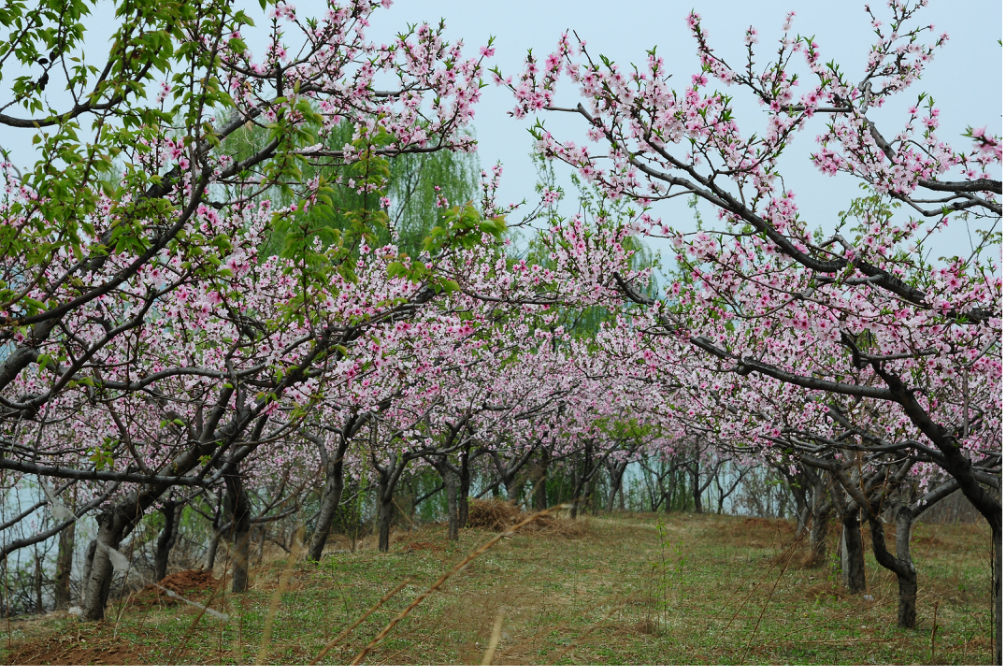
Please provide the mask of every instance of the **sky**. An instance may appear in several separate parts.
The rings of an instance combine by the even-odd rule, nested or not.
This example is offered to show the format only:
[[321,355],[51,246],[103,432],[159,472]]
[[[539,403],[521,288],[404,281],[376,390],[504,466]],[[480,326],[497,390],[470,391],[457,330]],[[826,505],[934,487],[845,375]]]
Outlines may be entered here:
[[[745,61],[743,38],[748,25],[758,28],[761,63],[773,54],[787,11],[796,11],[792,31],[813,36],[820,47],[823,61],[835,58],[854,81],[862,73],[874,33],[862,2],[686,0],[612,2],[547,0],[512,0],[505,2],[436,1],[395,3],[384,19],[374,18],[370,37],[389,39],[398,24],[445,19],[449,31],[473,50],[496,37],[494,63],[507,75],[518,76],[528,48],[542,58],[553,50],[562,32],[570,29],[587,42],[591,54],[603,54],[623,66],[631,63],[644,64],[647,50],[656,45],[678,85],[685,85],[699,69],[695,45],[685,22],[691,8],[701,15],[703,27],[717,53],[736,66]],[[877,117],[897,129],[903,124],[903,112],[922,90],[932,94],[942,110],[940,137],[967,147],[967,140],[959,137],[969,127],[984,127],[1000,134],[1003,81],[1000,45],[1003,3],[967,1],[963,3],[935,0],[919,14],[922,22],[935,24],[935,33],[947,32],[951,38],[919,83]],[[475,122],[482,167],[500,160],[506,168],[499,199],[506,204],[532,195],[536,177],[529,155],[533,143],[528,131],[536,119],[517,120],[507,115],[513,105],[510,93],[500,87],[485,88]],[[828,177],[816,172],[807,160],[823,122],[818,118],[810,131],[802,133],[781,163],[787,187],[794,190],[810,227],[832,228],[859,190],[855,180],[846,176]],[[739,125],[747,133],[764,125],[764,117],[757,104],[741,91],[732,87]],[[579,119],[553,113],[540,115],[553,135],[584,142],[584,125]],[[654,211],[677,228],[693,228],[693,218],[683,199],[660,204]],[[967,231],[960,224],[951,231],[947,253],[965,253],[969,246]],[[887,18],[891,13],[881,1],[871,3],[878,17]],[[579,101],[572,95],[557,102],[573,106]],[[306,12],[310,5],[300,2],[297,11]]]
[[[446,20],[448,40],[462,40],[471,56],[494,35],[496,53],[489,64],[517,77],[528,48],[543,57],[553,49],[563,31],[572,30],[587,41],[592,54],[604,54],[620,64],[643,63],[648,49],[657,46],[675,80],[682,86],[700,69],[685,19],[692,7],[702,16],[704,29],[717,53],[736,65],[744,60],[743,34],[750,24],[758,28],[761,63],[773,52],[787,11],[796,11],[793,31],[814,36],[824,60],[836,59],[853,80],[861,73],[873,35],[863,2],[827,3],[814,0],[717,0],[598,2],[591,0],[508,0],[504,2],[477,0],[404,0],[374,14],[368,36],[376,42],[388,42],[409,24]],[[941,109],[940,137],[966,147],[968,141],[959,137],[967,127],[986,127],[1000,134],[1003,79],[1000,44],[1003,4],[996,0],[967,0],[963,3],[934,0],[921,13],[922,22],[935,24],[936,33],[947,32],[951,38],[919,83],[875,117],[896,130],[903,124],[903,112],[921,90],[932,94]],[[482,168],[501,161],[505,170],[499,198],[503,204],[533,197],[536,174],[529,155],[533,144],[528,129],[536,119],[515,120],[508,113],[514,104],[508,91],[492,85],[484,89],[474,122]],[[781,163],[786,186],[796,192],[799,205],[809,227],[832,228],[858,190],[855,180],[846,176],[827,177],[816,172],[807,159],[824,121],[818,118],[808,132],[801,133]],[[88,60],[103,62],[112,23],[112,2],[100,1],[90,21]],[[739,126],[748,133],[762,126],[765,117],[745,92],[732,87]],[[558,138],[585,139],[582,122],[555,114],[542,114],[547,126]],[[692,213],[682,200],[660,204],[654,212],[676,228],[692,228]],[[16,162],[31,160],[30,133],[5,131],[0,146],[13,150]],[[945,254],[966,253],[970,243],[963,225],[955,226],[943,246]],[[320,0],[294,2],[299,17],[322,16],[326,5]],[[265,47],[264,30],[246,31],[252,50],[260,54]],[[264,18],[256,0],[246,3],[249,15]],[[15,72],[4,72],[0,104],[6,102],[4,92]],[[891,15],[883,2],[873,3],[879,18]],[[559,175],[566,184],[567,168],[558,168]],[[578,103],[571,93],[562,102]]]

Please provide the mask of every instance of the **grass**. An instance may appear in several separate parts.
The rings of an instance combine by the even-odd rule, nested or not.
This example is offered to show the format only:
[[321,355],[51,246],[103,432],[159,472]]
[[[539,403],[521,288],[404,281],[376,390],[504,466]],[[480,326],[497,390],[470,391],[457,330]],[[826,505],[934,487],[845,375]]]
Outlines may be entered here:
[[[838,570],[831,565],[803,570],[790,523],[722,516],[643,516],[580,519],[575,529],[529,531],[507,538],[448,581],[405,619],[366,657],[366,663],[479,663],[494,642],[493,663],[989,663],[989,538],[984,526],[917,524],[912,545],[920,579],[918,630],[896,629],[897,587],[893,576],[867,559],[869,601],[838,588]],[[219,590],[210,605],[230,615],[229,622],[199,615],[198,608],[174,605],[126,608],[116,629],[120,601],[106,622],[88,626],[66,617],[11,623],[12,632],[0,635],[0,663],[249,663],[256,659],[269,614],[275,613],[266,663],[308,663],[334,638],[407,577],[411,581],[326,654],[321,663],[348,663],[398,614],[449,568],[496,534],[481,530],[464,530],[458,545],[445,541],[445,526],[394,533],[390,554],[379,554],[372,546],[326,556],[319,567],[304,562],[272,561],[257,567],[252,591],[238,597]],[[931,655],[934,603],[938,604],[935,653]],[[273,603],[281,577],[287,577],[277,604]]]

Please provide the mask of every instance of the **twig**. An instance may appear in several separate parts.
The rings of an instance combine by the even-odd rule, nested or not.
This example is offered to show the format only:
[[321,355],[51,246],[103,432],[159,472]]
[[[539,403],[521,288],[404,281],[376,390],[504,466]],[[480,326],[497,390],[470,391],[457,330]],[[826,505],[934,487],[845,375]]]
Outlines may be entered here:
[[495,620],[489,644],[482,660],[482,666],[488,666],[492,663],[496,649],[500,640],[504,613],[504,609],[500,609]]

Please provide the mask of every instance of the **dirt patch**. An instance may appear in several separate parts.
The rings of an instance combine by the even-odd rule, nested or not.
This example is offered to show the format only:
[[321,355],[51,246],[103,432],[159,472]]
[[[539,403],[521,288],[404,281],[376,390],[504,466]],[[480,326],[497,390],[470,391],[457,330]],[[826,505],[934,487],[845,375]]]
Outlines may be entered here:
[[68,665],[99,664],[119,665],[145,663],[146,659],[146,651],[142,648],[132,645],[120,638],[84,637],[80,634],[72,635],[61,634],[50,636],[15,646],[10,655],[10,664],[64,664]]
[[138,606],[153,605],[167,605],[181,603],[181,600],[175,597],[171,597],[161,588],[165,588],[183,597],[189,597],[195,593],[213,589],[221,583],[220,579],[215,579],[210,571],[190,570],[185,570],[166,577],[159,583],[160,587],[150,584],[133,596],[130,605]]

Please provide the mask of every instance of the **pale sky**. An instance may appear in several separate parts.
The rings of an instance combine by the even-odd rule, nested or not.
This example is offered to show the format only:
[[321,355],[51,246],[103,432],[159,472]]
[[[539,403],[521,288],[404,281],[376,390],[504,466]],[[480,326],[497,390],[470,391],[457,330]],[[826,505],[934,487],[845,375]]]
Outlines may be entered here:
[[[509,0],[501,3],[470,0],[401,1],[374,15],[368,37],[376,41],[389,41],[410,23],[447,21],[447,39],[463,40],[471,56],[494,34],[497,54],[490,60],[507,75],[517,76],[528,47],[544,58],[565,29],[575,30],[588,44],[592,54],[603,54],[624,65],[644,62],[646,51],[654,45],[681,86],[699,67],[685,19],[691,7],[702,15],[704,27],[716,52],[735,65],[744,61],[743,34],[750,24],[759,32],[759,63],[771,56],[787,11],[796,11],[793,31],[815,36],[824,60],[836,59],[854,81],[861,72],[873,34],[862,2],[836,3],[809,0],[751,1],[715,0],[603,2],[588,0]],[[903,121],[903,109],[914,102],[919,91],[931,92],[941,109],[941,138],[962,147],[969,144],[958,136],[969,126],[983,127],[1000,134],[1003,71],[1000,44],[1003,4],[996,0],[964,1],[935,0],[921,12],[922,23],[935,23],[936,33],[947,32],[951,38],[918,84],[874,118],[897,131]],[[527,130],[534,119],[515,120],[506,114],[514,104],[506,90],[491,85],[483,91],[475,122],[482,168],[501,160],[505,167],[500,198],[502,204],[534,196],[535,173],[528,156],[532,142]],[[799,205],[810,226],[832,227],[857,190],[855,181],[846,177],[831,178],[818,174],[807,160],[822,121],[817,119],[815,130],[802,133],[784,158],[786,186],[797,191]],[[88,61],[103,62],[112,20],[112,3],[101,1],[90,22]],[[733,88],[738,123],[747,133],[761,127],[764,119],[757,105],[738,88]],[[0,145],[13,150],[15,163],[25,164],[31,160],[30,132],[5,128]],[[544,113],[548,128],[557,136],[582,141],[583,123]],[[664,204],[655,211],[673,226],[690,227],[692,215],[681,200],[676,204]],[[944,252],[965,254],[969,245],[963,225],[955,226]],[[324,1],[295,2],[299,17],[323,16]],[[0,105],[8,100],[9,84],[17,72],[5,71],[0,89]],[[254,52],[262,52],[265,41],[248,35]],[[884,3],[874,2],[876,13],[884,19],[889,15]],[[247,2],[249,15],[262,17],[257,2]],[[562,101],[577,103],[571,95]]]

